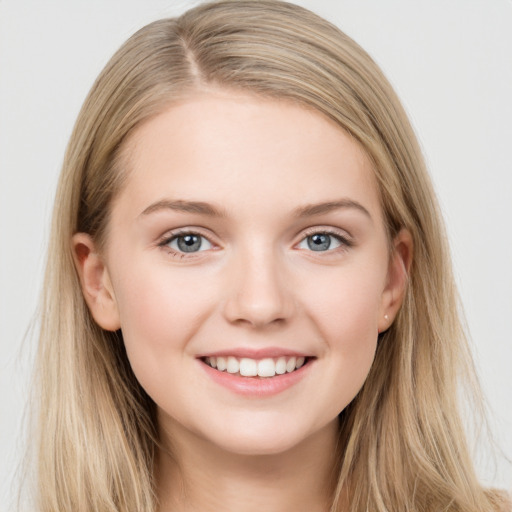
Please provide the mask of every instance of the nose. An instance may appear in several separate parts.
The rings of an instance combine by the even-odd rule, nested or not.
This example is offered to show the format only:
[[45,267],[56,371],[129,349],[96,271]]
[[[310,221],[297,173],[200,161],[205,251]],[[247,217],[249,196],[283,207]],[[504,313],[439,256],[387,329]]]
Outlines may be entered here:
[[252,251],[246,251],[244,255],[237,257],[230,269],[229,283],[229,294],[224,306],[224,313],[228,322],[257,328],[284,323],[290,319],[294,311],[294,303],[289,280],[287,284],[282,262],[272,250],[256,250]]

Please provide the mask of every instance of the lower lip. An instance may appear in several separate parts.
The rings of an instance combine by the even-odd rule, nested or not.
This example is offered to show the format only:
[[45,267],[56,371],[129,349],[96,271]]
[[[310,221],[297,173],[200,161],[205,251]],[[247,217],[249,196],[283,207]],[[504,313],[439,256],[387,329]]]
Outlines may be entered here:
[[246,396],[259,397],[267,397],[276,395],[292,387],[307,375],[314,360],[310,359],[302,367],[292,372],[272,377],[245,377],[235,374],[231,374],[225,371],[219,371],[211,367],[201,360],[198,360],[207,375],[217,383],[237,394]]

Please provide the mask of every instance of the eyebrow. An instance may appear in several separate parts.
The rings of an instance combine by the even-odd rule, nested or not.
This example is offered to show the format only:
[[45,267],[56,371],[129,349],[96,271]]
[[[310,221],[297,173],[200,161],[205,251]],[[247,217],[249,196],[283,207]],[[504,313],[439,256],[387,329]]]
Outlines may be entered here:
[[305,206],[297,208],[294,212],[295,216],[301,218],[318,215],[329,213],[338,209],[355,209],[363,213],[371,220],[373,220],[368,210],[363,205],[356,201],[349,199],[341,199],[339,200],[326,202],[322,203],[305,205]]
[[226,217],[227,215],[225,211],[221,210],[206,202],[177,200],[160,200],[147,207],[140,215],[143,216],[163,210],[171,210],[189,213],[194,213],[214,217]]
[[[169,200],[164,199],[156,202],[147,207],[139,216],[145,216],[163,210],[172,210],[181,212],[192,213],[213,217],[222,218],[228,217],[226,211],[218,208],[208,203],[199,201]],[[373,220],[368,210],[362,205],[356,201],[349,199],[341,199],[339,200],[306,205],[297,208],[293,211],[293,215],[298,218],[302,218],[325,214],[340,209],[355,209],[363,213],[371,220]]]

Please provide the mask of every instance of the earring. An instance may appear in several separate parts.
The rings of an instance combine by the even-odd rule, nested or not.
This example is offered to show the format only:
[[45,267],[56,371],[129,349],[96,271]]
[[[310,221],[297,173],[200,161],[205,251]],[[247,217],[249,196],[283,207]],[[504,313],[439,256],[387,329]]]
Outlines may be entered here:
[[386,321],[389,320],[389,316],[386,314],[385,313],[384,318]]

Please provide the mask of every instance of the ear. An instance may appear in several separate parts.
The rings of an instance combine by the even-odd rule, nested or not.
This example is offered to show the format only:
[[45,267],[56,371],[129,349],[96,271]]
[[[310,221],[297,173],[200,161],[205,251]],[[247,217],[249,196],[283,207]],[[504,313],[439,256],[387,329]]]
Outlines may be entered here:
[[393,241],[393,247],[389,262],[386,285],[382,295],[380,316],[378,322],[378,332],[380,333],[388,329],[393,322],[401,306],[406,291],[409,272],[412,263],[413,247],[412,236],[408,230],[402,229],[396,236]]
[[101,256],[96,249],[95,244],[90,235],[83,233],[76,233],[72,238],[72,245],[74,261],[79,275],[83,294],[86,302],[93,317],[99,326],[108,331],[114,331],[120,329],[120,322],[118,308],[108,270]]

